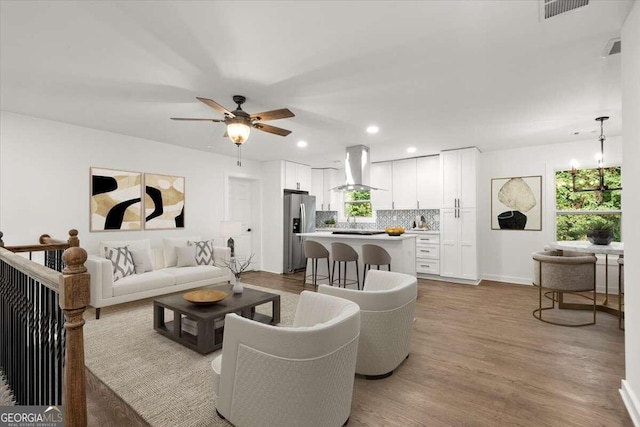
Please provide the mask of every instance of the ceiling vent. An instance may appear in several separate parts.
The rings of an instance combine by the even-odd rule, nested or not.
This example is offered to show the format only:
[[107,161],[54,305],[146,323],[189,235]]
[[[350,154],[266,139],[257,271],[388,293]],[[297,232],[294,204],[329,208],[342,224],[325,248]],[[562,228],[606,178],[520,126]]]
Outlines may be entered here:
[[621,39],[619,38],[615,38],[608,41],[603,53],[603,58],[617,54],[621,54]]
[[580,8],[589,4],[589,0],[540,0],[540,14],[541,20],[545,20],[566,12]]

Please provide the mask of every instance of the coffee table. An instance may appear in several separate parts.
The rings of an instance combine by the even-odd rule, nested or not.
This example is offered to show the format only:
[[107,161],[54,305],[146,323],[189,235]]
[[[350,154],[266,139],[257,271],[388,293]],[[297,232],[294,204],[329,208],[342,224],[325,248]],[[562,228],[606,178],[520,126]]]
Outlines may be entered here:
[[[154,329],[161,334],[203,355],[210,353],[222,347],[222,342],[224,326],[222,321],[227,313],[236,313],[247,318],[269,324],[278,324],[280,320],[280,310],[281,306],[280,295],[261,291],[245,287],[242,294],[233,294],[231,285],[222,285],[211,288],[227,292],[228,296],[222,301],[209,305],[197,305],[184,300],[183,293],[154,299]],[[193,335],[182,328],[183,316],[197,324],[197,335]],[[267,316],[256,312],[256,306],[272,303],[272,316]],[[165,309],[173,311],[174,320],[165,322]]]

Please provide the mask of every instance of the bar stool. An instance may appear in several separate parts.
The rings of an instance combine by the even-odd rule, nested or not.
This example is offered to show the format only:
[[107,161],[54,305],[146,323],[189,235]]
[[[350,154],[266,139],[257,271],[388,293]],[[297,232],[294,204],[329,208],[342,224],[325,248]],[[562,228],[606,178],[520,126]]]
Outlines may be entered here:
[[624,304],[623,300],[624,296],[624,258],[620,255],[618,259],[619,273],[619,293],[618,297],[619,303],[619,328],[623,330],[625,329],[624,324],[624,312],[623,310]]
[[381,265],[387,265],[388,271],[392,271],[390,269],[391,256],[385,249],[378,245],[370,244],[362,244],[362,251],[364,267],[363,274],[363,289],[366,282],[366,277],[367,271],[371,269],[372,264],[376,266],[379,271]]
[[[356,251],[350,246],[343,243],[335,242],[331,244],[331,252],[333,260],[331,276],[333,277],[331,283],[332,287],[336,279],[335,272],[335,265],[338,261],[338,288],[340,285],[341,277],[341,266],[344,262],[344,278],[342,279],[342,283],[345,288],[347,284],[351,284],[356,283],[359,291],[360,290],[359,273],[359,266],[358,261],[359,257]],[[347,262],[355,262],[356,266],[356,280],[347,280]]]
[[[317,289],[317,280],[328,280],[332,285],[329,267],[329,251],[321,244],[317,242],[305,240],[303,243],[303,248],[306,260],[305,265],[305,270],[303,280],[303,289],[308,278],[312,276],[313,284]],[[318,259],[326,259],[327,261],[327,275],[318,275],[317,269],[318,265]],[[308,263],[308,259],[311,259],[312,273],[311,275],[307,275]]]

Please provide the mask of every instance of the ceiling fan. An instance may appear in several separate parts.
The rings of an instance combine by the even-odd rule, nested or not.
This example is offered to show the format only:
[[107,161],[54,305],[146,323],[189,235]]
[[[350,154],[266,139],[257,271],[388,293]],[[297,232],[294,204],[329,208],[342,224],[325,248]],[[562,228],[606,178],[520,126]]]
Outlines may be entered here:
[[220,113],[224,114],[224,119],[181,118],[170,118],[174,120],[224,122],[227,126],[224,136],[228,136],[238,147],[248,139],[250,131],[252,127],[262,131],[282,136],[288,136],[292,131],[261,123],[259,121],[269,121],[293,117],[295,116],[290,110],[285,108],[253,114],[249,114],[243,110],[241,106],[246,100],[245,96],[237,95],[233,95],[233,101],[238,105],[234,111],[230,111],[213,100],[205,98],[197,97],[197,99]]

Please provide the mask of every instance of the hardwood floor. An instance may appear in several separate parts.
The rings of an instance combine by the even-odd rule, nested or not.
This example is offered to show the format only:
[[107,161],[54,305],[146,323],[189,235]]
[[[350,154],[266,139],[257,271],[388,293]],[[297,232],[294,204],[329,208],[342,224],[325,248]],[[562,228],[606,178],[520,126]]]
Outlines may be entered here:
[[[410,357],[389,378],[373,381],[356,376],[350,426],[633,426],[619,395],[620,380],[624,377],[624,332],[618,329],[618,318],[605,313],[598,313],[596,325],[580,328],[572,328],[549,325],[534,319],[531,313],[538,303],[538,288],[485,281],[477,287],[420,279],[414,332]],[[302,274],[280,275],[261,272],[250,272],[243,275],[243,281],[266,287],[299,293],[301,289]],[[563,319],[583,320],[590,313],[564,310]],[[90,410],[102,403],[90,392]]]

